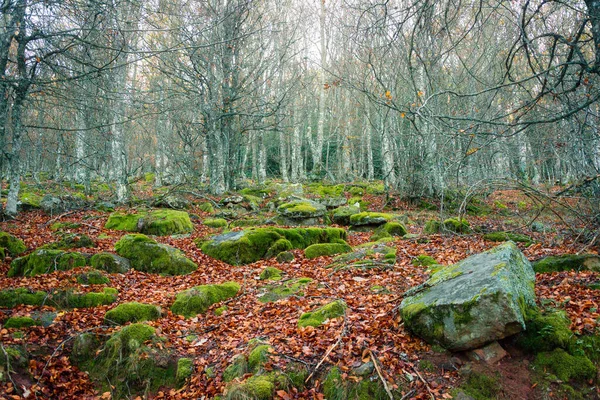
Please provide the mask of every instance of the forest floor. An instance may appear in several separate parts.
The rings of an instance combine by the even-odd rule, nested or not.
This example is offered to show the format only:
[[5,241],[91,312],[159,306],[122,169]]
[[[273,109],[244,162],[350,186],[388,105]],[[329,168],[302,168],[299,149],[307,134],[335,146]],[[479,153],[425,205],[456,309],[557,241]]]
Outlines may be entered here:
[[[370,360],[382,367],[375,377],[387,382],[398,398],[432,399],[457,398],[458,388],[466,382],[466,369],[493,376],[498,386],[494,397],[506,399],[571,398],[560,382],[550,382],[544,379],[543,372],[531,370],[532,356],[524,353],[508,338],[501,343],[510,355],[495,365],[471,363],[463,353],[452,354],[430,345],[406,331],[398,312],[403,292],[427,279],[427,268],[412,264],[417,255],[427,254],[445,266],[498,245],[482,239],[482,233],[422,235],[425,221],[440,216],[437,211],[427,210],[393,199],[386,202],[385,195],[364,195],[373,211],[392,210],[407,216],[409,233],[417,235],[409,239],[395,238],[393,244],[397,250],[397,260],[392,269],[346,270],[335,271],[326,268],[333,257],[306,259],[302,250],[294,250],[295,261],[280,264],[273,259],[235,267],[208,257],[194,243],[195,239],[213,235],[221,231],[201,224],[211,214],[201,211],[194,202],[189,210],[195,228],[192,235],[157,237],[158,241],[180,249],[199,266],[195,272],[181,276],[163,276],[131,270],[123,274],[110,274],[110,286],[118,289],[118,300],[114,304],[89,308],[55,310],[49,307],[19,305],[11,309],[0,309],[0,321],[12,316],[24,316],[45,311],[56,312],[56,317],[50,325],[18,329],[0,327],[0,340],[3,346],[22,345],[32,356],[25,370],[14,371],[9,378],[0,382],[0,399],[7,398],[110,398],[110,392],[103,392],[69,358],[73,340],[81,332],[109,333],[117,328],[104,325],[104,312],[121,303],[135,301],[159,305],[163,311],[162,318],[147,323],[168,340],[163,344],[174,353],[193,359],[194,373],[180,389],[162,388],[150,397],[191,399],[212,398],[227,390],[221,374],[236,355],[244,352],[250,339],[259,338],[273,346],[266,369],[283,369],[292,360],[305,366],[313,375],[304,387],[276,391],[275,398],[323,398],[323,373],[336,364],[344,374]],[[585,245],[577,241],[557,214],[545,213],[538,219],[552,228],[552,233],[535,233],[527,225],[534,213],[532,201],[515,191],[499,191],[484,199],[490,211],[486,216],[466,216],[472,226],[485,230],[512,230],[532,236],[533,245],[518,245],[530,262],[550,255],[580,252]],[[571,328],[576,335],[596,334],[600,331],[599,292],[600,272],[568,271],[548,274],[537,274],[535,291],[539,305],[565,309],[572,323]],[[90,209],[50,216],[39,210],[22,212],[15,220],[0,222],[0,231],[9,232],[22,239],[30,250],[56,240],[56,233],[49,228],[54,222],[69,222],[81,224],[72,232],[88,234],[97,246],[83,250],[87,253],[114,252],[114,245],[125,232],[104,229],[109,213]],[[206,313],[187,319],[169,311],[177,293],[194,286],[235,280],[243,287],[237,296],[224,302],[228,309],[219,317],[213,312],[221,303],[212,306]],[[12,259],[8,256],[0,265],[0,289],[23,287],[47,291],[69,287],[82,292],[101,291],[102,287],[77,284],[74,274],[90,267],[29,277],[6,278]],[[294,296],[275,302],[263,303],[256,300],[266,282],[259,280],[259,275],[266,266],[278,267],[290,278],[308,277],[313,279],[301,296]],[[298,328],[297,321],[302,313],[333,299],[343,299],[349,307],[345,317],[333,319],[320,327]],[[597,380],[571,384],[576,388],[584,386],[587,398],[600,398]],[[370,233],[348,231],[348,241],[352,246],[369,241]],[[151,186],[139,184],[137,195],[143,199],[153,195]],[[597,252],[598,248],[590,247],[587,252]]]

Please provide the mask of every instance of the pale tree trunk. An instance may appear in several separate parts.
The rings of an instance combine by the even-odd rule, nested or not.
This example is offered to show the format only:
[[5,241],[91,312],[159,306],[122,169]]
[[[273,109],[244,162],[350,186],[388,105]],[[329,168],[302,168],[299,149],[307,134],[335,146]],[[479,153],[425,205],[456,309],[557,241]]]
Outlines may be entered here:
[[86,166],[86,128],[84,110],[77,110],[75,116],[75,122],[78,129],[75,135],[75,154],[76,158],[75,169],[75,179],[78,183],[82,183],[87,188],[89,185],[88,179],[89,175],[87,172],[88,168]]
[[[327,53],[325,32],[326,14],[325,0],[320,0],[320,14],[319,18],[320,24],[320,56],[319,85],[318,112],[316,137],[311,142],[311,148],[313,165],[312,172],[319,174],[322,167],[322,155],[324,139],[325,105],[325,86],[326,82],[325,78],[326,70]],[[312,135],[308,136],[312,138]]]
[[387,188],[394,188],[396,184],[396,176],[394,168],[394,153],[393,142],[386,123],[386,118],[384,115],[384,110],[381,110],[380,119],[380,133],[382,137],[381,144],[383,177]]
[[29,85],[24,85],[25,89],[19,86],[16,91],[15,99],[12,108],[11,117],[12,121],[12,147],[9,159],[10,187],[5,210],[7,215],[14,216],[17,214],[18,197],[20,186],[21,164],[22,134],[22,108]]
[[372,181],[374,178],[374,165],[372,145],[372,136],[371,122],[370,105],[366,101],[365,106],[367,109],[367,113],[365,122],[364,137],[363,135],[365,145],[364,146],[364,151],[366,152],[367,174],[367,180]]
[[302,140],[301,131],[299,126],[299,122],[297,116],[297,110],[294,111],[292,124],[293,130],[291,152],[291,181],[295,183],[300,182],[304,177],[303,169],[302,146]]

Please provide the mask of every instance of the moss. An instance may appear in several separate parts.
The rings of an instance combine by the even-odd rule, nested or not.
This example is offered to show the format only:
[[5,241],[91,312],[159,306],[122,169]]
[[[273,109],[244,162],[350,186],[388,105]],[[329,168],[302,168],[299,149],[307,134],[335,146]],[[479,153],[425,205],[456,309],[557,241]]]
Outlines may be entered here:
[[431,219],[427,221],[423,231],[423,233],[428,235],[433,234],[439,233],[441,230],[442,223],[441,225],[440,221]]
[[87,235],[83,234],[68,233],[63,235],[58,241],[44,245],[40,248],[49,249],[59,249],[64,250],[78,248],[90,248],[95,247],[95,244],[91,238]]
[[106,288],[101,292],[75,293],[68,291],[56,293],[51,299],[57,304],[66,308],[87,308],[110,304],[116,301],[119,292],[113,288]]
[[309,278],[295,278],[282,282],[281,284],[273,285],[268,285],[262,289],[266,292],[257,299],[262,303],[273,302],[295,295],[300,296],[304,294],[301,291],[313,280]]
[[57,222],[50,225],[50,229],[53,231],[65,231],[73,229],[77,229],[81,227],[81,224],[69,222]]
[[600,271],[600,256],[593,254],[583,254],[579,255],[571,254],[556,256],[550,256],[534,262],[532,264],[535,272],[540,273],[547,273],[574,270],[593,270]]
[[457,233],[467,233],[471,231],[469,222],[465,219],[451,218],[447,218],[449,219],[444,220],[443,225],[444,229]]
[[272,398],[275,387],[273,376],[269,374],[270,375],[256,375],[252,376],[242,383],[233,385],[228,388],[226,398],[228,400],[240,400],[244,399],[267,400]]
[[78,274],[76,278],[78,283],[86,285],[96,285],[109,284],[111,280],[101,272],[97,270],[91,270],[91,271],[79,274]]
[[91,257],[90,262],[91,266],[97,269],[105,271],[109,273],[124,273],[128,271],[129,267],[129,263],[127,260],[108,252],[102,252],[96,254]]
[[272,267],[267,267],[261,272],[260,276],[260,280],[280,280],[282,277],[282,271],[276,268]]
[[264,258],[267,259],[271,258],[279,254],[279,253],[293,249],[293,246],[289,240],[283,238],[278,240],[269,248],[265,254]]
[[421,312],[427,309],[426,305],[424,303],[420,302],[416,302],[414,303],[409,305],[401,309],[402,317],[402,319],[410,323],[410,321],[414,320]]
[[276,258],[276,261],[279,263],[287,263],[293,261],[295,258],[293,253],[289,251],[286,251],[279,253]]
[[15,256],[19,255],[27,250],[26,246],[22,240],[6,232],[0,232],[0,247],[5,249],[11,256]]
[[214,228],[223,228],[228,226],[228,221],[222,218],[208,218],[203,221],[203,224],[209,227]]
[[520,242],[525,243],[528,245],[532,243],[531,237],[525,235],[508,232],[494,232],[483,235],[485,236],[482,237],[486,240],[496,242],[501,242],[510,240],[514,242]]
[[412,260],[412,264],[416,266],[423,266],[427,267],[439,264],[436,259],[430,256],[425,254],[421,254],[416,257]]
[[17,316],[18,317],[11,317],[7,319],[4,323],[4,328],[23,328],[35,326],[40,326],[41,322],[30,317],[25,316],[21,317]]
[[26,256],[18,258],[12,261],[10,270],[8,272],[8,277],[21,276],[33,276],[52,272],[56,270],[63,271],[86,265],[86,260],[84,256],[79,253],[72,252],[70,253],[59,250],[55,250],[39,249]]
[[266,344],[262,344],[254,347],[248,356],[248,366],[250,370],[254,373],[256,373],[260,371],[268,360],[269,356],[269,352],[271,351],[272,347]]
[[362,187],[354,186],[350,188],[349,188],[348,192],[353,196],[363,196],[365,193],[365,189]]
[[554,374],[561,380],[565,382],[572,380],[584,381],[596,377],[596,369],[592,362],[585,356],[575,356],[568,354],[564,349],[556,349],[551,352],[542,352],[537,355],[533,364],[534,368],[541,370],[545,370],[550,371]]
[[501,386],[498,377],[475,372],[471,372],[464,383],[460,387],[466,394],[477,400],[482,400],[495,399],[500,392]]
[[428,281],[428,284],[432,286],[459,276],[463,274],[460,270],[460,265],[454,265],[445,267],[438,270],[433,274],[431,276]]
[[13,373],[21,369],[26,369],[29,361],[29,355],[24,347],[20,346],[3,344],[0,350],[0,382],[5,380],[4,372]]
[[42,199],[42,196],[39,195],[35,193],[27,191],[23,191],[19,194],[19,198],[22,205],[27,207],[28,208],[40,208]]
[[194,367],[193,360],[189,358],[180,358],[177,363],[176,380],[181,383],[182,383],[188,378],[192,375]]
[[140,231],[145,234],[161,236],[177,234],[189,233],[193,231],[193,225],[187,212],[167,209],[162,209],[153,211],[143,218],[142,227]]
[[240,291],[240,285],[235,282],[228,282],[218,285],[203,285],[192,288],[178,294],[170,310],[175,314],[182,315],[186,317],[191,317],[204,312],[213,304],[233,297]]
[[335,243],[329,243],[325,244],[315,244],[310,246],[305,249],[305,255],[307,259],[311,259],[316,258],[322,256],[329,256],[338,254],[345,253],[352,251],[352,247],[347,244]]
[[345,378],[338,367],[333,367],[328,373],[323,381],[323,393],[328,400],[344,400],[348,399],[371,400],[385,400],[389,398],[385,389],[378,378],[373,380],[366,378],[362,379],[358,377],[353,377]]
[[243,196],[253,196],[259,198],[265,198],[270,196],[271,195],[271,191],[266,188],[255,187],[251,188],[245,188],[239,191],[239,193]]
[[308,193],[314,194],[323,197],[338,197],[342,196],[345,187],[343,184],[333,185],[324,185],[317,183],[309,184],[306,188]]
[[372,225],[370,224],[380,225],[390,221],[394,218],[394,215],[386,213],[370,212],[360,212],[362,213],[355,214],[350,217],[350,224],[353,225]]
[[210,213],[214,213],[214,209],[213,205],[209,202],[205,202],[200,204],[199,203],[198,209],[203,212]]
[[172,247],[160,244],[146,236],[141,234],[124,235],[115,245],[115,249],[120,256],[129,259],[133,268],[144,272],[157,273],[168,275],[182,275],[190,273],[197,269],[197,265],[187,258],[183,252]]
[[105,323],[112,324],[122,325],[128,322],[141,322],[160,318],[161,312],[159,307],[151,304],[146,304],[135,302],[121,304],[111,310],[107,311],[104,318]]
[[369,201],[365,200],[360,196],[352,196],[348,201],[349,206],[354,206],[358,205],[358,208],[362,211],[366,211],[371,203]]
[[532,309],[527,312],[526,330],[520,334],[517,343],[523,349],[531,353],[536,353],[546,351],[550,351],[556,348],[560,348],[567,349],[574,337],[573,333],[570,329],[570,321],[564,311],[554,311],[543,314],[536,310]]
[[248,363],[244,355],[241,354],[236,356],[233,360],[230,365],[227,366],[223,373],[223,382],[229,382],[244,375],[248,372]]
[[0,247],[0,260],[4,260],[6,256],[6,249],[2,247]]
[[145,214],[126,214],[119,212],[113,212],[109,217],[105,225],[105,229],[110,229],[129,232],[134,232],[138,231],[138,220]]
[[323,324],[326,320],[336,318],[344,315],[347,307],[345,303],[341,300],[337,300],[327,304],[313,311],[302,314],[298,321],[298,326],[303,327],[310,326],[317,327]]
[[235,220],[230,223],[231,228],[232,227],[252,227],[261,225],[265,225],[267,220],[264,218],[243,218],[241,219]]
[[437,367],[431,361],[427,360],[420,360],[419,363],[419,368],[420,370],[432,373],[436,371],[437,369]]
[[48,292],[40,291],[33,292],[26,288],[18,288],[16,289],[5,289],[0,291],[0,307],[11,308],[21,304],[28,305],[42,305],[46,300],[48,296]]
[[155,174],[153,173],[149,173],[149,172],[144,174],[144,179],[146,183],[153,183],[155,180]]
[[73,347],[71,353],[71,359],[76,363],[80,363],[94,358],[98,349],[101,344],[96,334],[88,333],[83,333],[76,336],[73,342]]
[[360,208],[352,205],[348,205],[350,206],[345,206],[337,208],[332,212],[333,218],[333,222],[342,225],[350,225],[350,216],[360,213]]
[[221,316],[227,310],[227,306],[224,305],[224,306],[219,307],[214,310],[214,314],[217,316]]
[[292,202],[283,204],[278,207],[278,211],[283,213],[284,212],[287,214],[312,214],[318,212],[317,208],[307,201],[294,201]]

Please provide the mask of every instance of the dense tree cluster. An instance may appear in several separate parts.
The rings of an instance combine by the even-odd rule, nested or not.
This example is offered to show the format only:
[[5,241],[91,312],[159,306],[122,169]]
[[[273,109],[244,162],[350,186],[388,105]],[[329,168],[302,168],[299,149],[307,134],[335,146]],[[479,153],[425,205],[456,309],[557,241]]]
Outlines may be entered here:
[[0,27],[0,172],[10,186],[5,212],[15,214],[20,179],[27,174],[88,184],[95,178],[116,183],[118,201],[128,199],[128,181],[145,172],[155,172],[156,185],[180,182],[205,185],[213,194],[223,193],[248,178],[259,182],[272,178],[295,182],[311,179],[342,181],[377,178],[406,196],[437,195],[450,186],[465,185],[500,177],[511,177],[532,182],[564,182],[598,174],[600,167],[599,105],[600,41],[600,1],[400,0],[2,0]]

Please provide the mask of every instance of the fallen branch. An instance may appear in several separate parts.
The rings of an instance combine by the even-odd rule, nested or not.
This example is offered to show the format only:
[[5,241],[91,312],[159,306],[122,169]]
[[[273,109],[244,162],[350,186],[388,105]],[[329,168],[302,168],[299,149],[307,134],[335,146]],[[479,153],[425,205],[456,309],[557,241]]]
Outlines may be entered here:
[[73,210],[62,214],[61,214],[45,223],[44,226],[48,226],[64,217],[75,213],[81,210]]
[[337,341],[332,345],[331,345],[317,365],[307,378],[305,379],[305,383],[309,382],[309,381],[329,355],[333,350],[336,347],[341,343],[342,339],[345,334],[346,328],[346,318],[344,318],[344,320],[340,334]]
[[379,361],[375,356],[372,351],[369,350],[369,354],[374,365],[377,373],[379,377],[390,400],[394,400],[394,399],[393,395],[388,386],[387,382],[383,376],[380,369],[379,365]]
[[418,371],[413,367],[412,368],[413,370],[417,375],[421,381],[422,381],[431,397],[432,400],[435,400],[435,397],[430,387],[426,381]]

